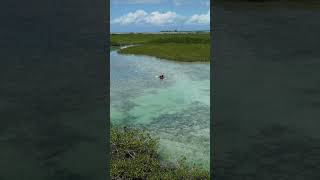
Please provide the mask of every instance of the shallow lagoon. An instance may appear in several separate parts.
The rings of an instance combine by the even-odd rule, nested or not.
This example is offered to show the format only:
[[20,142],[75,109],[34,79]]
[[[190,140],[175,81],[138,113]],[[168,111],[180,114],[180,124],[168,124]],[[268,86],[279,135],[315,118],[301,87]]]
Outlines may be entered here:
[[[111,119],[112,123],[122,125],[140,127],[144,127],[150,130],[154,136],[160,138],[160,144],[159,151],[163,158],[174,162],[182,156],[186,156],[189,163],[201,164],[209,170],[210,140],[209,126],[210,122],[210,63],[183,63],[165,60],[147,56],[126,55],[118,54],[116,50],[112,49],[110,53],[110,74]],[[165,73],[166,80],[159,80],[158,76],[161,72]]]

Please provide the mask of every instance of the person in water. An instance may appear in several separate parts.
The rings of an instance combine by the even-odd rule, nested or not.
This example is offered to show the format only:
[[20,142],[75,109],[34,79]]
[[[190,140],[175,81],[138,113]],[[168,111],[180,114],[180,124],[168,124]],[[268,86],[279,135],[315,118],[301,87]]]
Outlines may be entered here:
[[164,74],[162,73],[159,77],[160,79],[164,79]]

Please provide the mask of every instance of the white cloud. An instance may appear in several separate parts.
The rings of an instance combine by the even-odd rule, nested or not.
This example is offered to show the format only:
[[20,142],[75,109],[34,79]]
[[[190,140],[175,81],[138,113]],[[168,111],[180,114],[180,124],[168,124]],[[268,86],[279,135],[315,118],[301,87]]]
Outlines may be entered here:
[[145,12],[147,11],[142,10],[138,10],[134,12],[129,12],[129,13],[118,18],[112,20],[111,23],[114,24],[126,25],[133,24],[138,24],[159,25],[173,25],[192,24],[196,25],[197,24],[206,25],[210,24],[210,10],[205,14],[195,14],[191,16],[188,18],[180,15],[175,12],[170,11],[164,12],[155,11],[150,13]]
[[179,15],[174,12],[169,11],[163,13],[156,11],[149,13],[148,13],[143,10],[138,10],[134,12],[130,12],[127,14],[118,18],[117,18],[110,22],[112,23],[124,25],[131,24],[144,24],[159,25],[172,24],[181,23],[185,21],[185,18]]
[[134,12],[129,12],[128,14],[115,19],[112,21],[111,22],[111,23],[124,25],[129,24],[137,24],[141,23],[145,21],[145,17],[149,14],[142,10],[138,10]]
[[146,17],[146,22],[150,24],[158,25],[167,24],[173,24],[181,22],[184,18],[178,15],[174,12],[169,11],[165,13],[161,13],[157,11],[150,13],[148,17]]
[[194,24],[210,24],[210,10],[205,14],[198,14],[192,15],[188,21],[187,22],[187,23]]

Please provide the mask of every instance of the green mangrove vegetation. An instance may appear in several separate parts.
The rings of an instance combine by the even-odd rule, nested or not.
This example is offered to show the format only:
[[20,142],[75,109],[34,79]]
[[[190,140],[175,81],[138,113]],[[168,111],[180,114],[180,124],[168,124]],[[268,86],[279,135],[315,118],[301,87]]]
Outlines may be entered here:
[[146,55],[153,56],[158,58],[162,58],[170,60],[190,62],[210,62],[210,33],[179,33],[175,34],[111,34],[111,46],[137,45],[118,50],[120,53],[127,54]]
[[166,180],[187,179],[199,179],[204,180],[209,179],[209,172],[201,168],[195,166],[191,167],[186,164],[184,157],[175,164],[161,161],[161,158],[157,152],[158,144],[158,139],[154,138],[145,130],[130,128],[111,127],[110,141],[111,147],[111,155],[110,172],[112,180],[121,179],[162,179]]

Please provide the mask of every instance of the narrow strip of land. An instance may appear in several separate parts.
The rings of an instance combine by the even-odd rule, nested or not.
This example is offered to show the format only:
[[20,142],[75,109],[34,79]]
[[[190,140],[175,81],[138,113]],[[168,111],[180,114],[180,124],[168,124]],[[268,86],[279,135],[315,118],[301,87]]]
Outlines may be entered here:
[[188,62],[210,62],[210,33],[183,33],[179,34],[111,34],[111,46],[136,45],[140,46],[134,46],[122,49],[119,50],[119,53],[128,54],[147,55],[170,60]]

